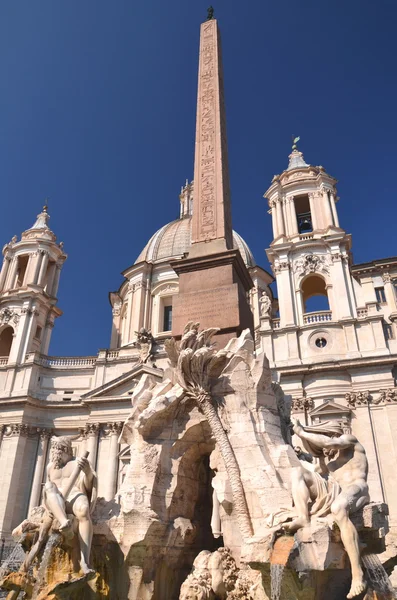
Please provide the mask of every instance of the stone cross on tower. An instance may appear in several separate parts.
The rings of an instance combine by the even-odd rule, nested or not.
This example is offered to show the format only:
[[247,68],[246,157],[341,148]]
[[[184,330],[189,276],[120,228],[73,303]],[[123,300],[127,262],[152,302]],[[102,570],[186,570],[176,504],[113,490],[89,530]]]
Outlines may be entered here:
[[179,277],[179,293],[173,302],[173,335],[179,337],[188,321],[200,322],[202,328],[217,327],[221,329],[217,337],[218,346],[222,346],[232,337],[239,335],[244,328],[253,329],[252,313],[248,301],[248,290],[254,285],[239,251],[233,248],[226,129],[220,39],[217,21],[211,18],[201,25],[197,105],[192,231],[192,241],[187,258],[172,262],[172,266]]
[[190,255],[207,254],[211,251],[221,251],[233,248],[230,201],[230,193],[224,97],[220,39],[219,31],[216,19],[210,19],[201,25],[198,84],[195,153],[194,176],[195,194],[192,227],[192,249]]

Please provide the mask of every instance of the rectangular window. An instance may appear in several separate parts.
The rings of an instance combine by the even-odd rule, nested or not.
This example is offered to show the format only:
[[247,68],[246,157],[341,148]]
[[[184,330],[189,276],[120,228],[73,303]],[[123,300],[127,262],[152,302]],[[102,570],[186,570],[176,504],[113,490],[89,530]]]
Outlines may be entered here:
[[386,303],[386,298],[385,294],[384,287],[375,287],[375,291],[376,297],[378,303]]
[[172,329],[172,305],[167,305],[169,306],[164,306],[164,314],[163,327],[163,331],[171,331]]
[[37,326],[35,334],[35,339],[39,340],[41,339],[42,331],[42,327],[38,326]]
[[312,220],[310,209],[310,204],[308,194],[303,196],[299,196],[294,198],[294,203],[297,219],[298,226],[298,230],[300,234],[304,234],[313,231]]
[[392,325],[385,322],[383,324],[383,328],[385,339],[386,341],[394,339],[394,332],[393,327]]

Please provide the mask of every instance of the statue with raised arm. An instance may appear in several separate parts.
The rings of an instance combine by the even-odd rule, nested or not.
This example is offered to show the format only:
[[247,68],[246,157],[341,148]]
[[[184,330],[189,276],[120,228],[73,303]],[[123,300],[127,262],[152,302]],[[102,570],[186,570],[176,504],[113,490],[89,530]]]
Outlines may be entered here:
[[86,456],[74,459],[72,451],[71,440],[66,437],[53,437],[51,443],[51,460],[47,468],[47,475],[48,479],[44,489],[44,504],[47,510],[59,523],[59,531],[67,535],[71,527],[71,523],[67,515],[74,515],[78,523],[78,535],[80,547],[80,564],[82,571],[86,574],[93,572],[90,568],[89,563],[93,531],[91,515],[94,508],[97,494],[97,478]]
[[310,523],[311,517],[332,515],[340,530],[343,544],[350,560],[352,573],[352,584],[347,598],[354,598],[366,590],[366,584],[360,560],[360,548],[357,530],[348,515],[360,509],[370,501],[367,482],[368,466],[365,450],[356,437],[350,434],[344,434],[341,423],[330,421],[311,427],[302,426],[299,420],[292,420],[294,433],[301,439],[305,450],[318,459],[318,464],[314,466],[307,462],[292,470],[292,494],[298,517],[291,522],[284,524],[284,529],[294,532]]

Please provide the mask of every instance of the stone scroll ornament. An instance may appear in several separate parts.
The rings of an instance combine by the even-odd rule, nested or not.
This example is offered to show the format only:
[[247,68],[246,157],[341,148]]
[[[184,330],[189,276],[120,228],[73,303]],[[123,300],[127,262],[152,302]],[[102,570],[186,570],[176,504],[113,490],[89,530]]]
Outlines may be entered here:
[[225,464],[231,488],[239,527],[244,537],[249,537],[253,535],[253,531],[238,464],[232,447],[218,413],[217,406],[211,390],[212,382],[216,380],[232,358],[233,354],[224,348],[216,352],[211,340],[220,329],[216,328],[205,329],[199,332],[199,324],[191,321],[185,327],[179,347],[174,338],[165,341],[165,347],[172,366],[176,369],[176,376],[187,397],[193,399],[201,412],[206,418]]

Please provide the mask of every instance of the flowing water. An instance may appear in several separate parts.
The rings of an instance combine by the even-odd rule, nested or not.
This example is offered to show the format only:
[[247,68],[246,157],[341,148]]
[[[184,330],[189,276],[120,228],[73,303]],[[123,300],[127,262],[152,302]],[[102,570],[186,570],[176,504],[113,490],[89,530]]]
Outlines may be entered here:
[[21,540],[19,540],[15,545],[12,551],[9,555],[3,562],[0,568],[0,578],[3,578],[8,572],[13,571],[18,571],[25,559],[25,552],[22,547]]
[[283,574],[286,565],[276,564],[271,564],[270,567],[271,589],[271,600],[281,600],[281,586]]
[[370,553],[362,555],[362,560],[366,573],[366,577],[370,590],[371,588],[376,592],[383,593],[387,597],[394,598],[393,588],[386,572],[377,555]]
[[41,561],[39,569],[38,568],[36,583],[35,583],[32,595],[32,600],[37,597],[39,591],[43,583],[45,582],[46,572],[51,558],[51,554],[54,547],[58,545],[62,537],[60,533],[52,533],[49,537],[44,550]]

